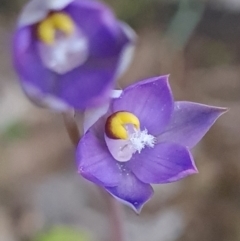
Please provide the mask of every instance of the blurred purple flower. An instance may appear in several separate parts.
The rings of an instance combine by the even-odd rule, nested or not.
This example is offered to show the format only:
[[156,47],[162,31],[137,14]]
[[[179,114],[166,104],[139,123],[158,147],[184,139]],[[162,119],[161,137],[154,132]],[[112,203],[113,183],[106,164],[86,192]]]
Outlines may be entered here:
[[[87,179],[103,187],[111,194],[118,199],[134,208],[135,212],[139,212],[143,206],[152,196],[153,190],[150,184],[156,184],[167,183],[177,181],[191,174],[197,173],[197,169],[189,149],[196,145],[214,123],[218,117],[226,111],[226,109],[189,102],[181,101],[174,102],[168,82],[168,76],[163,76],[144,80],[132,85],[123,90],[119,98],[113,99],[106,114],[99,119],[96,123],[92,125],[79,142],[76,155],[78,170],[81,175]],[[97,119],[96,115],[93,119]]]
[[40,105],[60,110],[63,110],[71,107],[82,110],[88,107],[96,107],[110,99],[110,92],[114,85],[115,79],[121,75],[127,67],[133,54],[134,44],[136,37],[131,28],[125,24],[117,20],[111,10],[104,4],[94,0],[32,0],[25,7],[19,19],[17,28],[14,35],[13,52],[13,60],[15,68],[20,78],[21,84],[26,94],[35,102]]

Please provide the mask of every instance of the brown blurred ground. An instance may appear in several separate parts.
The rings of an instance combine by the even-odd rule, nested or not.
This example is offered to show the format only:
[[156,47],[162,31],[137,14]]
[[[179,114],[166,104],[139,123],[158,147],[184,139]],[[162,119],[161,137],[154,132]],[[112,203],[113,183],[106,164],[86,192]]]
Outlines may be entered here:
[[[139,35],[139,41],[134,61],[128,72],[121,81],[122,86],[146,77],[170,73],[170,82],[176,99],[201,102],[207,104],[229,107],[229,112],[219,119],[215,125],[197,147],[193,150],[199,173],[180,182],[156,187],[155,197],[145,206],[141,215],[137,216],[129,209],[125,207],[125,226],[129,241],[178,241],[236,241],[240,240],[240,106],[240,44],[240,11],[231,12],[224,8],[216,10],[212,5],[204,6],[203,12],[199,14],[199,20],[189,34],[188,38],[182,40],[182,32],[175,31],[182,27],[170,25],[176,16],[177,6],[160,4],[156,1],[146,3],[142,0],[143,7],[134,12],[124,10],[128,5],[118,4],[112,5],[118,10],[118,14],[135,26]],[[0,17],[0,135],[0,241],[31,240],[40,231],[57,224],[66,224],[92,232],[93,240],[107,240],[108,234],[106,205],[101,195],[94,186],[82,180],[76,173],[74,162],[74,150],[65,131],[61,115],[37,108],[30,104],[21,91],[10,63],[10,39],[18,6],[9,5]]]

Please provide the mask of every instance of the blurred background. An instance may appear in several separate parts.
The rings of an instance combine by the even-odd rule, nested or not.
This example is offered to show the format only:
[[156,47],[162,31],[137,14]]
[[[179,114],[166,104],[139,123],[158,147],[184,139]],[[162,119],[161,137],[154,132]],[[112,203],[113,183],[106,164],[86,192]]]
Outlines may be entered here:
[[[132,26],[139,36],[135,58],[129,70],[121,80],[122,87],[146,77],[170,73],[170,82],[176,100],[187,100],[231,108],[229,112],[221,117],[193,152],[200,173],[176,183],[155,186],[155,195],[138,217],[130,208],[124,207],[124,226],[128,241],[240,241],[240,61],[240,0],[182,0],[178,1],[162,0],[105,0],[116,12],[117,16]],[[109,239],[108,212],[107,205],[98,189],[78,176],[75,168],[74,151],[65,129],[61,115],[33,106],[23,95],[11,65],[11,40],[17,16],[25,1],[21,0],[0,0],[0,241],[114,241]]]

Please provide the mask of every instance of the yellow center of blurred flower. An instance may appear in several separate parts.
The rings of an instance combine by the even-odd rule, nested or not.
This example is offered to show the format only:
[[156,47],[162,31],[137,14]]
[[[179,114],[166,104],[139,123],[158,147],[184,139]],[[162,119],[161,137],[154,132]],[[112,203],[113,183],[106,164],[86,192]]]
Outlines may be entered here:
[[138,118],[133,114],[129,112],[121,111],[119,111],[109,116],[106,122],[105,129],[107,136],[114,139],[124,139],[124,140],[128,139],[128,133],[126,127],[126,125],[132,124],[134,127],[135,128],[138,130],[140,129],[140,123]]
[[69,35],[73,34],[74,30],[74,23],[71,17],[65,13],[62,13],[58,12],[56,13],[50,14],[50,15],[39,23],[37,27],[37,35],[39,39],[43,42],[48,45],[52,45],[54,43],[55,39],[55,34],[58,29],[60,31],[67,35]]

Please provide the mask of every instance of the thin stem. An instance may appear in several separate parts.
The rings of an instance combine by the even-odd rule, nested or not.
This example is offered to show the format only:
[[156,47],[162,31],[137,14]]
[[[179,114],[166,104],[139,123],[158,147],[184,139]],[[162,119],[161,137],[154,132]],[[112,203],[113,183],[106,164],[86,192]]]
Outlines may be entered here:
[[79,141],[81,136],[76,122],[74,116],[74,111],[67,111],[69,112],[65,112],[62,114],[63,116],[64,123],[69,137],[73,145],[76,147]]
[[110,241],[123,241],[125,240],[123,222],[123,217],[122,208],[119,202],[118,202],[109,194],[105,192],[105,197],[107,202],[110,209],[110,218],[109,218],[111,230],[112,230],[112,235]]
[[[120,204],[109,194],[105,191],[104,190],[104,195],[110,211],[109,219],[111,228],[110,227],[111,233],[111,237],[110,241],[124,241],[124,237],[122,217],[122,212]],[[63,116],[65,126],[69,137],[72,143],[76,148],[81,137],[81,135],[74,117],[74,111],[70,111],[62,114]]]

